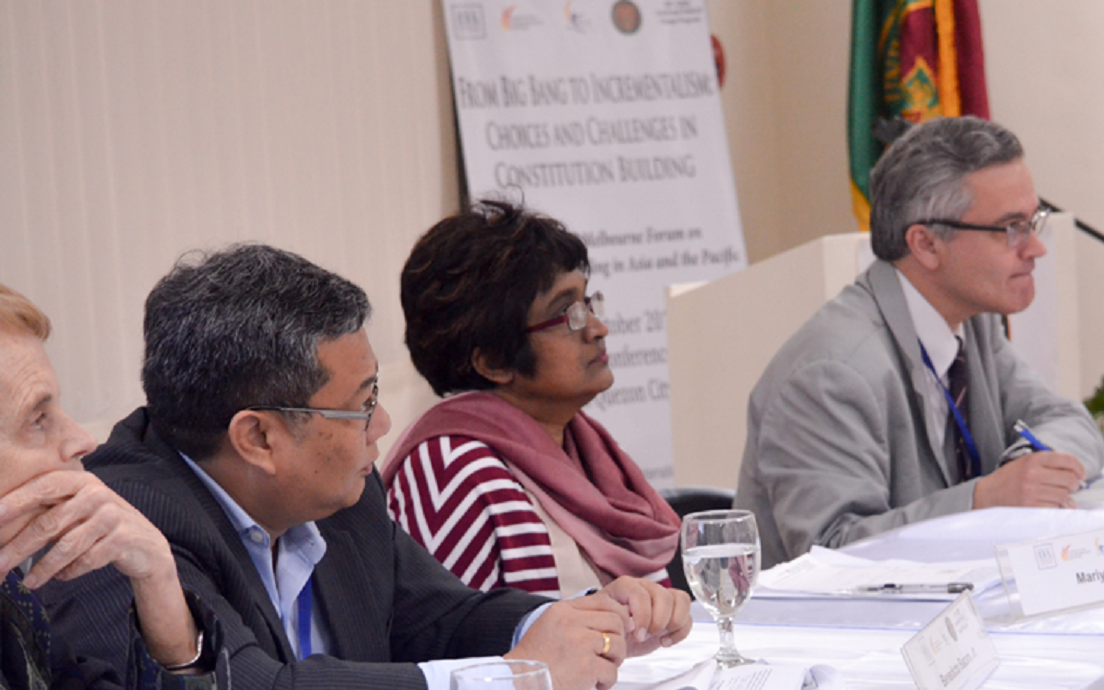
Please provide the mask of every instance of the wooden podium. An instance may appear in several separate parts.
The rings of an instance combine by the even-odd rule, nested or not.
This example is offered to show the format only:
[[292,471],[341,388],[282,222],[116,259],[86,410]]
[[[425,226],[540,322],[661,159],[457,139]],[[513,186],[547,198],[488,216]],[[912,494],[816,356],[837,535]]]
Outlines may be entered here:
[[[707,486],[734,488],[745,448],[748,396],[773,356],[784,343],[824,303],[834,297],[874,260],[867,233],[827,236],[762,261],[738,273],[707,283],[670,286],[667,298],[675,486]],[[1036,300],[1028,310],[1011,318],[1012,341],[1056,391],[1082,400],[1099,384],[1104,370],[1104,264],[1104,244],[1075,229],[1072,215],[1058,214],[1050,219],[1049,253],[1036,264]]]

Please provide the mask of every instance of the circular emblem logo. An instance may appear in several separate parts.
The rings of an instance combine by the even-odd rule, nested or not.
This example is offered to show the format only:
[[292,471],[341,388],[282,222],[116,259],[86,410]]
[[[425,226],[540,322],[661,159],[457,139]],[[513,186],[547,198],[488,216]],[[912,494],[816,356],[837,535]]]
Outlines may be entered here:
[[640,11],[636,4],[630,0],[619,0],[612,6],[612,20],[615,27],[621,32],[625,34],[633,34],[638,30],[641,24],[641,16]]

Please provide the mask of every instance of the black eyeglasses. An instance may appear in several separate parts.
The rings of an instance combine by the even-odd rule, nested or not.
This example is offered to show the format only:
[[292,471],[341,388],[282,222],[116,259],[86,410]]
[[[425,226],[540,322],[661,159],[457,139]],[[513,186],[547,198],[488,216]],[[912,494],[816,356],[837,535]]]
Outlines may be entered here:
[[567,307],[565,313],[552,319],[527,327],[525,332],[530,333],[547,329],[566,322],[570,331],[579,331],[587,326],[591,313],[600,319],[604,316],[604,295],[599,291],[588,297],[585,297],[583,301],[576,302]]
[[970,230],[1006,233],[1008,246],[1014,248],[1021,246],[1026,242],[1029,235],[1034,234],[1038,237],[1043,238],[1047,230],[1047,220],[1050,214],[1050,210],[1041,208],[1036,210],[1030,220],[1016,221],[1005,226],[965,223],[957,220],[941,219],[933,219],[918,221],[909,225],[942,225],[962,230]]
[[370,426],[371,421],[379,400],[379,386],[378,381],[373,384],[372,396],[365,402],[362,410],[345,410],[325,408],[292,407],[260,405],[247,407],[246,410],[255,411],[272,411],[298,413],[308,413],[317,414],[327,419],[348,420],[364,420],[366,432]]

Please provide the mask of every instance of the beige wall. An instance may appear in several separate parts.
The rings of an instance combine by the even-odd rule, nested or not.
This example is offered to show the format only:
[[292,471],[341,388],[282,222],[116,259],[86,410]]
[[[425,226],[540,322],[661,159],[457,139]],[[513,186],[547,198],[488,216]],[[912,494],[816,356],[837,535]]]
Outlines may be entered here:
[[851,214],[846,152],[846,80],[849,51],[850,0],[805,0],[781,3],[774,0],[711,0],[708,4],[712,32],[721,40],[727,55],[728,75],[721,91],[728,127],[728,136],[749,258],[753,263],[826,234],[852,232],[857,228]]
[[1063,0],[1059,2],[1039,2],[1035,0],[981,0],[981,5],[992,118],[1014,130],[1022,140],[1039,194],[1100,230],[1104,228],[1104,50],[1099,39],[1104,35],[1104,4],[1096,0]]
[[[111,422],[142,401],[139,379],[141,300],[181,251],[246,239],[271,242],[306,255],[364,285],[378,310],[369,332],[384,369],[385,404],[423,405],[427,397],[405,373],[397,276],[413,238],[457,205],[455,148],[441,10],[437,1],[287,0],[283,2],[166,0],[0,0],[0,280],[28,294],[54,318],[58,332],[50,346],[70,410],[102,437]],[[850,2],[846,0],[707,0],[712,26],[727,51],[728,79],[721,90],[749,256],[758,261],[821,235],[852,231],[844,138]],[[1104,28],[1104,4],[1093,0],[981,0],[994,116],[1022,134],[1042,193],[1091,222],[1104,225],[1104,127],[1095,119],[1104,109],[1104,53],[1096,40]]]
[[[851,2],[847,0],[712,0],[708,3],[712,29],[728,51],[729,76],[722,91],[741,210],[751,261],[758,261],[822,235],[853,231],[856,227],[850,210],[845,133]],[[1012,128],[1022,139],[1041,195],[1099,229],[1104,228],[1104,104],[1104,53],[1098,38],[1104,34],[1104,3],[1094,0],[1043,2],[1036,0],[980,0],[992,119]]]
[[397,3],[300,0],[286,2],[162,0],[75,0],[51,2],[0,0],[0,280],[28,294],[54,318],[57,333],[49,346],[71,412],[102,439],[110,424],[143,401],[138,375],[142,347],[141,320],[143,297],[182,251],[242,240],[269,242],[300,253],[364,285],[377,310],[369,332],[381,362],[385,390],[389,371],[405,361],[397,277],[413,239],[457,204],[455,145],[440,6],[430,0]]

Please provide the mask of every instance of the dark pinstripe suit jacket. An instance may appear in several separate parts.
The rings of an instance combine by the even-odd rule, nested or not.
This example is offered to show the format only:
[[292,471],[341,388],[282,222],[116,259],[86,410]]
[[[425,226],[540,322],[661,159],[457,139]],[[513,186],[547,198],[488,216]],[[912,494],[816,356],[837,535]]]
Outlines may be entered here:
[[[215,610],[223,625],[235,688],[381,688],[425,688],[424,678],[414,663],[427,660],[501,654],[509,649],[515,627],[524,614],[548,600],[506,589],[484,594],[467,588],[388,518],[379,474],[372,474],[359,503],[317,523],[327,543],[327,552],[314,571],[314,593],[332,634],[333,656],[318,655],[296,663],[282,626],[253,563],[218,503],[176,452],[155,434],[142,407],[117,425],[107,443],[86,459],[85,465],[140,510],[166,535],[175,553],[182,582]],[[71,583],[55,583],[41,590],[56,631],[66,636],[75,651],[122,664],[113,654],[126,649],[127,613],[131,597],[128,583],[112,568],[105,568]]]

